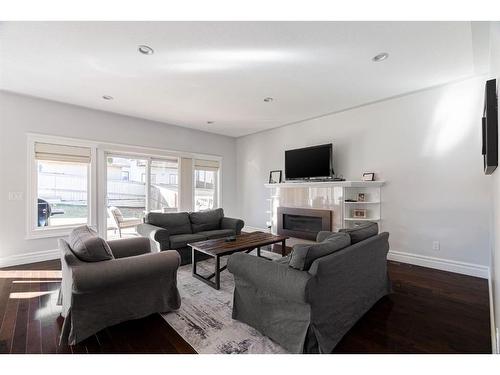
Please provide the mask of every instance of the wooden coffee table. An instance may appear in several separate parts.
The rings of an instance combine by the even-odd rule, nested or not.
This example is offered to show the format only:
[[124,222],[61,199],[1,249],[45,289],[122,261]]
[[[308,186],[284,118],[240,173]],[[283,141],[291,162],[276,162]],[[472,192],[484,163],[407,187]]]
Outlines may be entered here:
[[[281,242],[282,247],[281,254],[285,255],[286,236],[281,236],[263,232],[254,232],[241,234],[236,236],[236,240],[231,242],[226,242],[226,238],[213,239],[191,243],[187,244],[192,248],[192,273],[194,277],[202,281],[215,289],[220,289],[220,273],[228,267],[226,266],[220,267],[220,257],[243,251],[248,253],[257,248],[257,256],[261,257],[261,247]],[[215,272],[207,276],[203,276],[197,273],[197,253],[202,253],[210,256],[215,259]],[[215,281],[210,280],[215,277]]]

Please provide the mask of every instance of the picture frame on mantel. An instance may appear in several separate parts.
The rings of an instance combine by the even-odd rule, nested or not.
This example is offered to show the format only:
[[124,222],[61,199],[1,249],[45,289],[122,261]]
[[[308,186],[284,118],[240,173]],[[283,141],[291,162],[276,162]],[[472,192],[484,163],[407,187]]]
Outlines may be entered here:
[[274,171],[270,171],[269,178],[269,184],[281,183],[282,181],[282,170],[272,170]]
[[375,173],[373,172],[364,172],[362,176],[362,181],[374,181],[375,179]]

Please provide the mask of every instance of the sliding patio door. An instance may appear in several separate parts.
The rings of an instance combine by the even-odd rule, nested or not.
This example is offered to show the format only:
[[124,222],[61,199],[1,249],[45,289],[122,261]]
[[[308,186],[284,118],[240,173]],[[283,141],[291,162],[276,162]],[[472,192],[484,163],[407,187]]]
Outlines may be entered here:
[[179,208],[179,163],[177,158],[155,158],[148,156],[106,154],[106,198],[107,222],[106,233],[108,239],[122,238],[137,236],[136,227],[143,219],[147,212],[177,212]]
[[194,198],[194,210],[197,211],[210,210],[219,207],[219,162],[211,160],[203,160],[195,159],[194,162],[193,172]]
[[172,159],[150,159],[150,166],[149,202],[148,211],[159,212],[177,212],[179,207],[179,165],[177,157]]
[[[147,210],[147,188],[148,166],[148,159],[127,156],[115,155],[108,155],[106,159],[107,189],[106,199],[107,203],[107,239],[114,239],[120,237],[128,237],[137,235],[134,223],[142,220]],[[139,219],[134,222],[133,219]]]

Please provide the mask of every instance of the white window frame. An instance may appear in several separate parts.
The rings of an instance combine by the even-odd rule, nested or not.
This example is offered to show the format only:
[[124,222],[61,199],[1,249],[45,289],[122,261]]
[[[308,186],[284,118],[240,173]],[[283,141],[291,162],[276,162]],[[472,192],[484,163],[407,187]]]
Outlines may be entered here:
[[[145,169],[145,173],[143,175],[141,172],[141,177],[140,179],[142,184],[142,176],[144,175],[145,179],[144,183],[146,188],[145,191],[145,210],[148,210],[148,204],[149,197],[148,184],[147,179],[149,175],[150,158],[146,156],[142,156],[137,154],[129,154],[121,152],[120,153],[104,151],[104,160],[110,157],[114,158],[133,159],[143,160],[146,161]],[[105,215],[103,220],[106,224],[106,234],[107,232],[107,205],[108,201],[107,196],[108,173],[107,162],[104,168],[103,180],[104,182],[103,191],[104,193],[103,200],[106,206]]]
[[[145,172],[145,205],[145,211],[150,212],[150,200],[149,202],[151,186],[156,183],[156,177],[154,182],[151,181],[152,174],[151,173],[151,161],[169,161],[176,160],[178,165],[178,177],[180,173],[180,167],[181,157],[176,155],[168,155],[146,154],[126,152],[104,151],[104,159],[111,157],[130,159],[138,159],[146,161]],[[104,202],[107,202],[107,165],[104,169],[103,177],[105,186]],[[178,205],[180,205],[180,200],[181,192],[180,187],[178,184]],[[142,181],[142,173],[141,175],[141,183]],[[180,207],[176,208],[180,210]]]
[[[217,188],[216,194],[217,198],[217,205],[214,206],[213,209],[222,208],[222,175],[223,161],[221,157],[220,159],[208,158],[203,159],[201,157],[196,159],[209,160],[215,160],[219,162],[216,184]],[[191,173],[192,183],[192,211],[195,211],[195,192],[196,188],[195,183],[195,171],[196,169],[194,159],[193,157],[192,169]]]
[[28,134],[27,150],[28,164],[27,182],[28,184],[27,189],[26,238],[31,239],[57,237],[65,236],[69,234],[71,230],[82,224],[77,224],[41,227],[37,226],[38,212],[37,206],[38,198],[38,163],[35,157],[35,144],[39,142],[69,146],[84,147],[90,148],[91,152],[91,159],[87,169],[87,203],[88,211],[87,224],[95,229],[97,228],[96,201],[96,177],[97,173],[96,156],[96,145],[92,142],[45,135]]
[[[177,177],[178,181],[181,171],[181,156],[177,155],[168,156],[162,155],[151,155],[148,160],[148,168],[150,176],[147,185],[147,196],[148,200],[147,205],[147,212],[150,212],[150,205],[149,198],[152,185],[157,183],[157,175],[155,175],[155,180],[153,183],[151,180],[153,175],[151,173],[151,167],[152,161],[171,161],[175,159],[177,163]],[[181,186],[177,183],[177,212],[180,212],[181,198],[182,193]]]
[[[107,179],[106,158],[107,154],[128,155],[132,157],[144,158],[146,156],[150,159],[167,159],[177,158],[179,164],[178,179],[179,209],[181,209],[181,197],[183,190],[180,164],[182,158],[209,160],[218,161],[219,163],[217,202],[217,207],[221,207],[223,192],[222,180],[223,174],[223,157],[216,155],[188,152],[143,146],[129,145],[124,144],[65,137],[34,133],[27,133],[27,178],[26,221],[26,239],[50,238],[67,236],[77,225],[38,228],[37,224],[37,205],[32,202],[37,202],[38,182],[37,162],[35,158],[35,142],[50,143],[81,147],[87,147],[91,149],[91,161],[89,165],[88,184],[88,203],[89,226],[97,230],[99,234],[105,238],[107,234],[107,208],[106,204],[107,190]],[[191,187],[191,210],[194,210],[194,185]],[[194,179],[194,163],[193,161],[190,179]],[[146,189],[147,202],[149,206],[149,189]],[[145,177],[148,182],[150,177],[148,172]]]

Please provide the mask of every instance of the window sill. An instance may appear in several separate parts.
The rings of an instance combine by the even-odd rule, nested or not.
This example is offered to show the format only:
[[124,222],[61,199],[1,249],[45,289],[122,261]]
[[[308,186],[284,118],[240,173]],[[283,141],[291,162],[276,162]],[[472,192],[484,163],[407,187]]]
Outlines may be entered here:
[[[26,240],[39,239],[48,238],[61,237],[65,237],[69,235],[72,230],[80,226],[86,224],[79,224],[75,225],[60,227],[51,228],[37,229],[33,229],[29,232],[27,234],[25,238]],[[92,225],[91,227],[95,229]]]

